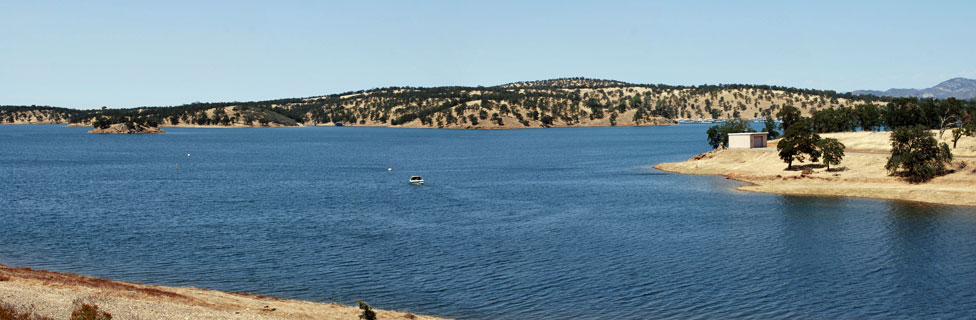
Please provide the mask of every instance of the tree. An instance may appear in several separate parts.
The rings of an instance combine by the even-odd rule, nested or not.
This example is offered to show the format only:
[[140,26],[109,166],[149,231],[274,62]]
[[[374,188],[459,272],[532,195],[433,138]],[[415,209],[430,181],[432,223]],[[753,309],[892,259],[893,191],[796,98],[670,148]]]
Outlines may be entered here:
[[960,139],[964,136],[976,137],[976,123],[972,122],[972,119],[969,119],[969,114],[963,112],[963,120],[959,122],[959,126],[952,129],[952,148],[955,149]]
[[823,159],[822,160],[827,167],[828,172],[830,169],[830,164],[839,165],[845,155],[844,152],[845,146],[839,140],[832,138],[826,138],[820,140],[818,145],[822,154]]
[[731,119],[722,124],[710,127],[706,132],[709,145],[713,148],[726,147],[728,146],[728,133],[754,132],[748,122],[736,119]]
[[804,161],[808,155],[811,161],[817,162],[821,154],[817,144],[821,137],[814,133],[807,118],[799,118],[796,122],[791,125],[785,131],[783,137],[777,145],[780,158],[788,164],[787,169],[792,169],[792,164],[793,160]]
[[97,129],[105,129],[109,127],[113,123],[110,119],[102,117],[100,117],[93,121],[93,127]]
[[952,161],[952,156],[947,144],[938,142],[935,138],[933,133],[929,132],[924,125],[915,125],[917,126],[895,128],[891,135],[892,151],[885,168],[892,175],[900,175],[913,184],[927,181],[946,172],[946,166]]
[[784,135],[790,126],[800,120],[801,116],[800,110],[790,105],[785,105],[776,115],[781,121],[781,128],[783,129]]
[[540,118],[540,122],[546,127],[552,126],[554,119],[552,116],[548,115],[545,115]]
[[855,107],[855,113],[857,118],[858,126],[865,131],[876,131],[880,130],[882,123],[882,110],[877,106],[873,104],[863,104]]
[[775,120],[771,117],[767,115],[764,122],[765,126],[762,131],[768,133],[767,139],[770,140],[775,139],[779,137],[779,133],[780,132],[776,131],[777,126]]
[[945,130],[955,124],[960,120],[962,109],[962,102],[952,97],[951,97],[935,104],[934,109],[935,116],[938,118],[939,138],[942,138]]
[[889,128],[894,128],[904,126],[913,126],[917,124],[922,124],[927,117],[925,115],[922,108],[919,107],[919,102],[917,98],[895,98],[887,105],[884,114],[884,125]]

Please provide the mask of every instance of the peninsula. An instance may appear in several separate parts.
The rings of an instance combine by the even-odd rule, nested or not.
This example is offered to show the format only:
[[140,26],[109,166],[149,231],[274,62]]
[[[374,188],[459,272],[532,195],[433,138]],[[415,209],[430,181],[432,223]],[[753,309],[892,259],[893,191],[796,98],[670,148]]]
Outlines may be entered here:
[[[736,188],[740,190],[792,195],[860,197],[870,198],[913,201],[938,204],[976,206],[976,138],[964,136],[952,150],[955,157],[950,168],[952,172],[923,183],[913,184],[888,174],[884,168],[890,151],[890,132],[844,132],[821,134],[825,138],[835,138],[844,143],[846,155],[836,171],[828,171],[820,165],[806,162],[794,162],[795,170],[785,170],[786,165],[778,156],[776,148],[777,140],[770,141],[768,148],[752,149],[719,149],[696,156],[684,162],[658,164],[653,167],[664,171],[687,174],[722,175],[727,178],[750,183]],[[953,144],[947,134],[939,141]]]

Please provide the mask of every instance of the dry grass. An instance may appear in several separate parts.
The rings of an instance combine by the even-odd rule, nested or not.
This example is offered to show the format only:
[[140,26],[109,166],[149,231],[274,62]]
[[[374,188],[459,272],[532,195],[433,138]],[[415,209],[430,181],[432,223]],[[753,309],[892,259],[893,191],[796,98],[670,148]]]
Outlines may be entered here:
[[36,270],[29,268],[14,268],[2,267],[0,270],[0,277],[5,277],[9,281],[11,276],[24,279],[30,279],[40,281],[46,285],[75,286],[79,286],[116,291],[137,292],[153,297],[166,297],[187,300],[191,300],[189,297],[176,293],[152,287],[91,277],[68,273],[62,273],[40,270]]
[[[821,134],[821,137],[837,139],[844,144],[847,152],[882,153],[890,153],[890,132],[849,132]],[[961,157],[976,157],[976,137],[967,137],[963,136],[958,142],[957,147],[951,150],[954,156]],[[938,139],[938,130],[932,130],[938,140],[947,144],[951,147],[953,145],[951,131],[947,130],[941,139]]]
[[[793,163],[797,170],[786,170],[786,165],[778,156],[775,150],[733,150],[712,151],[680,163],[664,163],[654,166],[661,170],[680,173],[723,175],[731,179],[753,183],[737,188],[741,190],[794,195],[846,196],[914,201],[955,205],[976,206],[976,171],[968,169],[976,166],[976,159],[958,159],[953,162],[954,172],[920,184],[911,184],[897,177],[890,176],[884,168],[887,158],[884,154],[848,154],[836,169],[828,172],[819,164]],[[805,175],[804,169],[810,170]]]
[[[118,319],[318,319],[356,319],[361,311],[357,307],[333,303],[324,303],[283,299],[246,293],[232,293],[188,287],[167,287],[115,281],[78,275],[23,268],[14,268],[0,265],[0,276],[9,279],[0,283],[0,300],[20,308],[15,310],[28,310],[34,315],[48,316],[57,319],[67,319],[73,310],[83,304],[98,305],[100,309],[110,313]],[[438,319],[430,316],[419,316],[409,313],[374,309],[381,319]]]

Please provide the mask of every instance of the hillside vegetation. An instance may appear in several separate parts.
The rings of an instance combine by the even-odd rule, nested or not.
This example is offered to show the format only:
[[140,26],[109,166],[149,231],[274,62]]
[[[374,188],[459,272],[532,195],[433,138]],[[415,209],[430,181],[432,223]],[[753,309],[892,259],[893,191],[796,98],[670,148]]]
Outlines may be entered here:
[[170,107],[145,107],[126,109],[84,110],[31,106],[0,106],[0,123],[68,123],[87,126],[99,119],[123,121],[136,120],[167,126],[215,126],[242,127],[265,126],[332,125],[338,122],[344,125],[384,126],[425,128],[475,128],[479,129],[580,126],[622,126],[671,124],[675,119],[758,118],[773,115],[784,105],[794,105],[805,114],[829,108],[852,107],[858,104],[880,101],[876,96],[856,96],[828,91],[801,89],[759,85],[719,85],[685,86],[631,84],[619,81],[578,78],[565,78],[541,81],[519,82],[489,87],[438,87],[430,88],[396,87],[357,91],[324,96],[249,102],[196,103]]

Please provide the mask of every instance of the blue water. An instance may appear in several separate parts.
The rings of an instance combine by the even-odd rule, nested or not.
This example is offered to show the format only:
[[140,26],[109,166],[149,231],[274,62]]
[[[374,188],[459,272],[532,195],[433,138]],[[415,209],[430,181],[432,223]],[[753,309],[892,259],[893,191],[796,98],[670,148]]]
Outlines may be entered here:
[[[467,319],[798,318],[976,318],[976,209],[853,198],[794,197],[734,191],[735,182],[718,177],[668,174],[649,168],[658,162],[681,161],[706,150],[703,124],[661,127],[583,128],[475,131],[377,128],[169,129],[163,135],[92,135],[83,128],[56,126],[0,126],[0,263],[156,284],[201,287],[301,299],[347,303],[362,298],[375,307]],[[408,186],[410,175],[423,175],[426,186]]]

